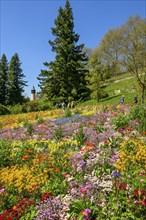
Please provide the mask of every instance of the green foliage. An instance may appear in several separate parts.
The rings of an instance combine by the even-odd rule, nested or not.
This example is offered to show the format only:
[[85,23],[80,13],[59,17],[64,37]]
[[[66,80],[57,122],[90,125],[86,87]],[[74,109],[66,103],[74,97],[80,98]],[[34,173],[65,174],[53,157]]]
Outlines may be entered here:
[[33,131],[33,124],[31,123],[27,123],[26,125],[27,131],[29,135],[32,135]]
[[63,132],[61,124],[59,124],[55,130],[54,137],[55,141],[58,141],[62,139],[63,137]]
[[99,101],[102,95],[103,91],[102,87],[101,86],[103,82],[104,78],[104,74],[103,74],[104,72],[103,67],[97,56],[93,56],[90,60],[90,70],[91,68],[90,73],[88,78],[87,76],[87,78],[89,82],[88,88],[89,87],[91,91],[90,97],[91,95],[91,98],[95,99]]
[[28,122],[28,121],[27,117],[22,117],[22,116],[18,118],[18,122],[20,123],[23,122],[24,127]]
[[9,107],[11,114],[16,114],[23,113],[23,106],[21,104],[17,104],[13,106],[11,106]]
[[113,121],[115,128],[115,130],[119,130],[117,129],[122,128],[125,126],[128,126],[129,122],[128,116],[127,118],[124,114],[120,113],[119,115],[118,113],[118,116],[114,118],[113,117]]
[[[102,64],[105,69],[104,74],[106,79],[111,79],[109,78],[115,77],[124,73],[125,72],[129,72],[136,80],[136,84],[140,91],[141,99],[142,103],[144,103],[146,87],[145,78],[146,75],[145,70],[146,66],[145,62],[146,58],[145,45],[145,38],[146,26],[145,19],[143,19],[139,16],[133,16],[135,17],[130,17],[126,23],[120,27],[115,29],[110,29],[106,34],[102,40],[98,48],[95,48],[94,55],[99,58]],[[129,89],[129,85],[127,88],[125,84],[125,89]],[[98,67],[98,63],[96,66]]]
[[138,128],[139,126],[139,131],[142,132],[142,131],[146,131],[146,107],[144,106],[133,106],[135,107],[131,108],[130,114],[130,118],[133,120],[137,120],[139,121],[139,125]]
[[49,67],[48,71],[44,70],[43,69],[39,75],[38,79],[40,83],[39,85],[43,93],[48,99],[58,103],[62,102],[64,100],[70,100],[68,99],[76,100],[83,99],[88,96],[89,92],[88,88],[86,86],[86,80],[85,78],[88,73],[86,66],[88,59],[83,49],[84,45],[83,44],[77,45],[79,39],[79,35],[74,33],[74,24],[72,10],[70,6],[70,2],[67,0],[64,9],[62,8],[59,9],[57,18],[55,20],[55,27],[52,28],[52,33],[55,37],[54,41],[48,41],[51,46],[53,52],[56,52],[55,60],[49,63],[45,62],[44,64],[47,68]]
[[40,99],[36,100],[30,101],[24,104],[23,105],[23,112],[34,112],[41,111],[50,110],[54,108],[53,104],[51,104],[53,103],[42,99],[38,100]]
[[17,53],[15,53],[12,57],[10,63],[8,71],[7,85],[6,98],[6,104],[8,105],[12,105],[16,104],[21,103],[24,101],[24,96],[22,95],[24,91],[24,86],[26,86],[27,81],[24,81],[23,78],[25,77],[23,73],[22,72],[21,65],[21,61],[20,63],[19,57]]
[[81,145],[83,145],[85,141],[86,137],[84,133],[83,126],[81,123],[79,126],[78,132],[75,134],[74,139],[78,141],[77,142]]
[[7,85],[8,69],[8,62],[5,54],[3,54],[1,59],[0,62],[0,104],[1,104],[5,105],[6,103],[6,91]]
[[31,101],[25,104],[26,113],[27,112],[34,112],[39,111],[39,104],[37,100],[33,100],[35,101]]
[[0,169],[1,169],[7,166],[10,166],[11,162],[11,156],[10,158],[11,152],[10,143],[6,141],[0,141]]
[[54,107],[53,102],[49,101],[45,99],[40,99],[36,100],[38,101],[38,111],[52,110]]
[[25,211],[24,215],[19,218],[19,220],[33,220],[35,216],[36,212],[35,208],[34,210],[34,205],[32,205]]
[[[84,220],[86,215],[88,218],[86,219],[96,219],[97,215],[98,217],[97,212],[98,208],[97,208],[91,203],[89,199],[83,200],[85,199],[80,199],[73,201],[70,206],[70,215],[69,220],[72,217],[76,217],[77,220]],[[89,214],[88,212],[86,213],[86,210],[89,210]],[[86,214],[84,214],[85,211]]]
[[69,107],[65,108],[64,115],[65,113],[65,117],[71,117],[72,114],[70,109],[68,108]]
[[0,105],[0,115],[5,115],[10,114],[10,110],[5,106],[1,104]]
[[44,122],[44,119],[43,118],[39,118],[37,121],[38,124],[40,124]]

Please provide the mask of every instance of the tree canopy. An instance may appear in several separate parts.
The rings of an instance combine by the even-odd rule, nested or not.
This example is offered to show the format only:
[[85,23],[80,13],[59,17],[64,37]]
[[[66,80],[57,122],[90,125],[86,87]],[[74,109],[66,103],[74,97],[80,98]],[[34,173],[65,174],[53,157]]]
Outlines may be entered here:
[[130,72],[137,80],[137,82],[141,91],[141,100],[143,104],[146,93],[146,23],[145,19],[140,18],[140,16],[135,16],[129,18],[125,24],[118,28],[109,30],[103,38],[98,48],[96,48],[94,52],[94,57],[96,53],[96,55],[103,65],[107,67],[106,70],[106,77],[108,78],[122,74],[124,72]]
[[24,81],[24,74],[22,73],[21,64],[19,57],[17,53],[15,53],[12,57],[9,64],[8,62],[5,54],[3,54],[1,59],[0,62],[0,103],[4,105],[12,105],[20,103],[22,103],[24,99],[23,93],[24,91],[24,86],[27,86],[26,81]]
[[87,87],[86,75],[88,74],[87,63],[88,59],[85,52],[83,50],[84,44],[76,45],[79,39],[79,35],[74,32],[74,20],[73,16],[72,9],[68,0],[66,0],[65,8],[64,9],[60,7],[58,11],[58,15],[55,21],[55,27],[51,28],[53,34],[55,38],[53,42],[49,40],[49,43],[52,48],[52,52],[55,52],[56,56],[54,61],[48,62],[43,63],[49,70],[42,70],[38,77],[39,83],[40,88],[42,93],[50,100],[57,101],[59,102],[64,100],[65,101],[79,100],[83,99],[88,96],[89,90]]
[[7,88],[7,84],[8,80],[7,81],[8,73],[8,62],[5,54],[3,54],[1,59],[0,62],[0,103],[4,105],[6,104],[6,98],[7,90],[6,92]]

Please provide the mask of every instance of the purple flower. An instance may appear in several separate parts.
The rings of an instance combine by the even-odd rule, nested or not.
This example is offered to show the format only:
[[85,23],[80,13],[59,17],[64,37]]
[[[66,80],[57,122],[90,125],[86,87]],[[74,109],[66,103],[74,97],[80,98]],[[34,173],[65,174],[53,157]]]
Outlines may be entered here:
[[118,155],[113,155],[112,158],[114,159],[118,159],[119,158]]
[[78,184],[74,181],[70,181],[70,185],[73,187],[76,187],[77,185]]
[[119,171],[113,171],[111,175],[111,176],[116,177],[122,176],[121,175]]
[[91,211],[88,207],[86,210],[85,208],[85,212],[88,216],[91,212]]
[[86,162],[83,160],[81,160],[80,163],[80,167],[82,167],[86,165]]

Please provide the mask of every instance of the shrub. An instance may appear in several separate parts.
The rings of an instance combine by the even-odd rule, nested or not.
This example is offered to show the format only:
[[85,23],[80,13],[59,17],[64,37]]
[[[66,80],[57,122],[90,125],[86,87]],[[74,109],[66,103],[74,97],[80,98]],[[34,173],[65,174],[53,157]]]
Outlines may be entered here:
[[5,106],[0,104],[0,115],[5,115],[10,114],[10,110],[6,107]]
[[10,109],[11,114],[16,114],[23,113],[23,106],[20,104],[16,104],[18,105],[10,106],[9,110]]
[[146,131],[146,107],[144,106],[135,106],[131,109],[130,114],[130,119],[134,120],[137,119],[139,120],[139,126],[138,128],[140,132],[145,131]]
[[124,114],[120,114],[115,118],[113,118],[113,122],[115,127],[115,130],[119,130],[117,129],[122,128],[125,126],[128,126],[129,122],[128,116],[127,118]]
[[39,105],[38,106],[39,110],[38,108],[39,111],[52,110],[54,107],[52,102],[44,100],[45,99],[40,99],[38,102]]
[[54,107],[52,103],[53,102],[49,102],[41,99],[40,100],[36,100],[28,102],[23,105],[23,112],[34,112],[39,111],[52,110]]
[[38,111],[39,107],[39,105],[37,101],[35,100],[33,101],[29,101],[31,102],[26,103],[25,108],[26,106],[26,112],[33,112]]
[[67,107],[64,112],[66,118],[67,117],[71,117],[71,110]]

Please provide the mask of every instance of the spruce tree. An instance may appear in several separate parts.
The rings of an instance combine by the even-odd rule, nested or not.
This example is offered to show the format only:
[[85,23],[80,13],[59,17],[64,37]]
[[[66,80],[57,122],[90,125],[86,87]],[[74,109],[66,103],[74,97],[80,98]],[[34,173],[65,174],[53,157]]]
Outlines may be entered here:
[[8,67],[8,62],[5,54],[3,54],[1,59],[0,62],[0,104],[6,105],[4,104],[6,104],[5,100],[6,102],[6,93],[7,83]]
[[12,57],[10,61],[9,69],[8,74],[8,81],[7,94],[6,101],[7,105],[12,105],[20,103],[22,103],[24,99],[23,93],[24,91],[24,86],[27,86],[27,81],[24,81],[23,78],[25,77],[23,73],[22,72],[21,65],[21,61],[20,63],[19,57],[17,53],[15,53]]
[[55,21],[55,27],[51,28],[53,34],[55,38],[53,42],[49,40],[49,44],[51,45],[52,51],[56,53],[55,60],[50,62],[45,62],[44,64],[49,70],[42,70],[38,78],[40,87],[42,91],[47,97],[49,99],[55,101],[64,101],[79,100],[83,99],[88,96],[89,90],[86,85],[86,75],[88,74],[88,70],[86,69],[87,65],[88,58],[83,50],[84,44],[76,45],[79,39],[79,35],[74,33],[74,20],[71,6],[69,0],[66,0],[65,8],[64,9],[60,7],[58,11],[58,15]]

